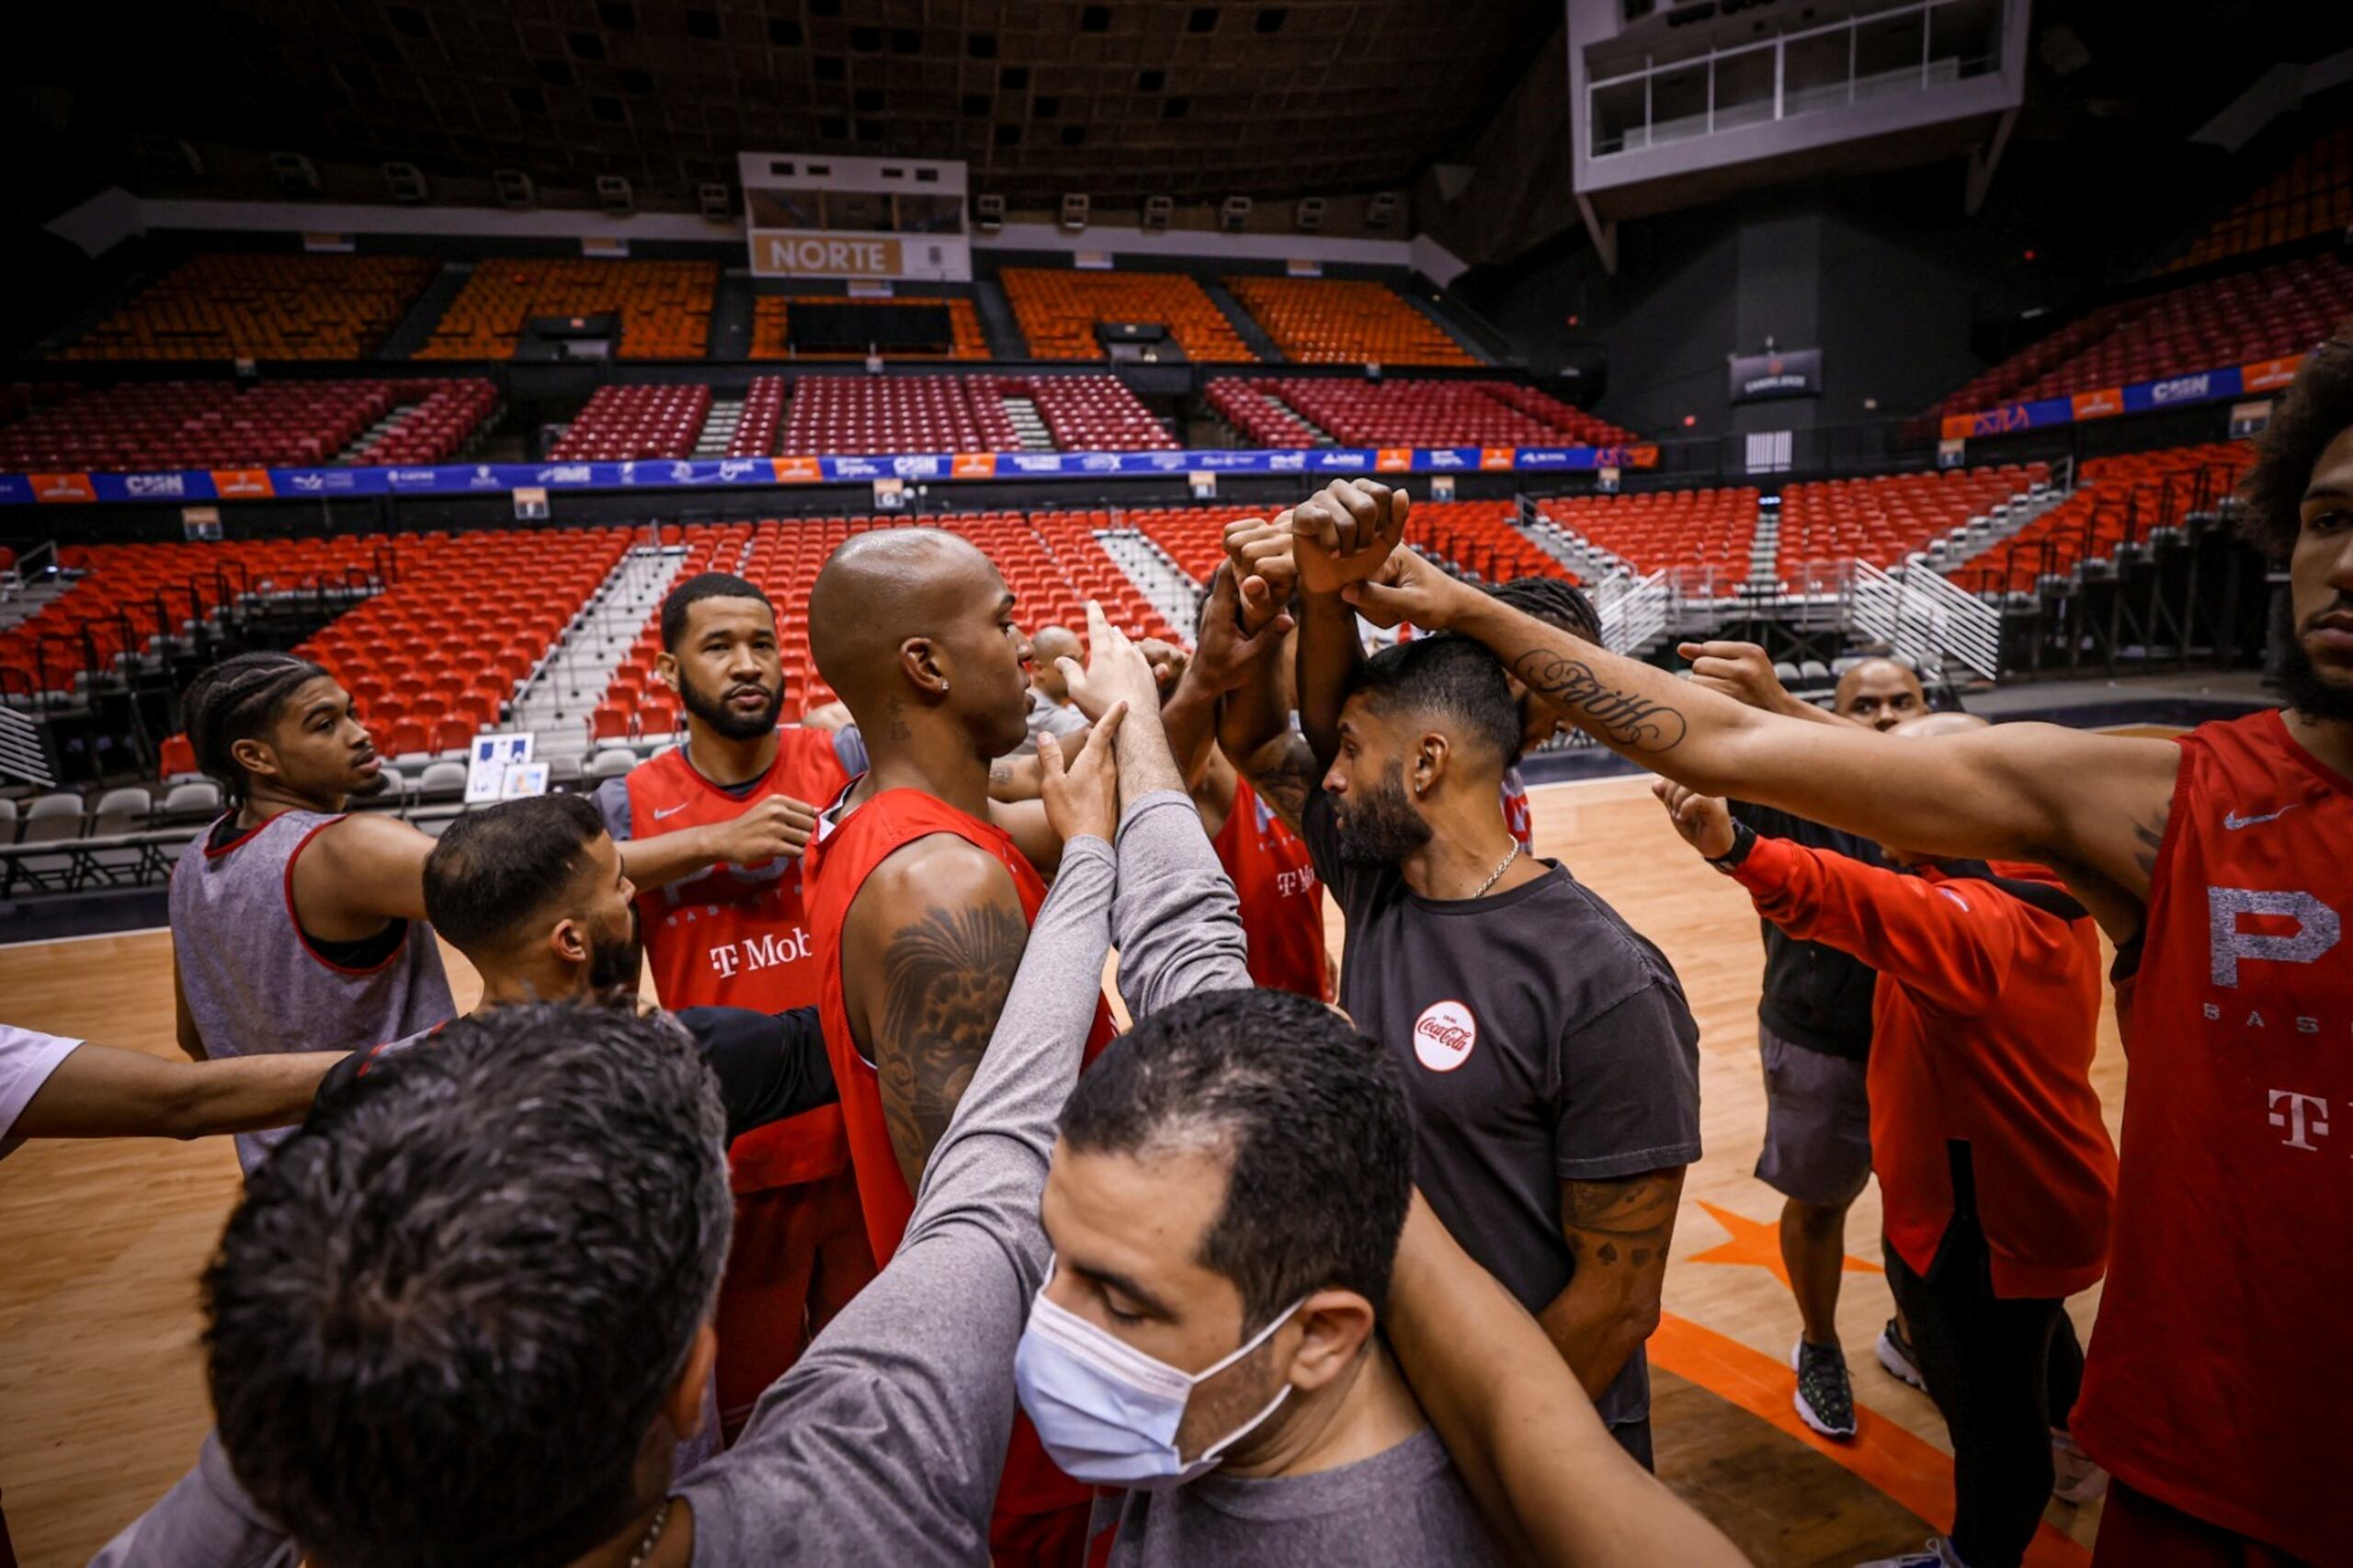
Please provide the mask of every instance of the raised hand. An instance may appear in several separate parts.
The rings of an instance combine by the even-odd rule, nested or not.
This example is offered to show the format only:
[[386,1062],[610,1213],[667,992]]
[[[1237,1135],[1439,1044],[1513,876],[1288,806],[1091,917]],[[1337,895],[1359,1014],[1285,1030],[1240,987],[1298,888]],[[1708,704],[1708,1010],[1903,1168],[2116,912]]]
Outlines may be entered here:
[[1083,671],[1073,658],[1058,659],[1072,700],[1089,720],[1101,720],[1112,706],[1123,700],[1136,710],[1157,711],[1159,686],[1152,665],[1139,647],[1108,619],[1097,602],[1090,599],[1086,607],[1089,661]]
[[1368,480],[1336,481],[1291,512],[1291,530],[1300,584],[1309,593],[1328,594],[1372,575],[1399,545],[1411,506],[1405,492]]
[[1663,778],[1653,780],[1652,791],[1665,808],[1678,834],[1705,858],[1715,860],[1731,852],[1735,838],[1727,804],[1722,798],[1704,795]]
[[1192,665],[1194,678],[1221,695],[1240,687],[1258,662],[1275,653],[1294,624],[1290,614],[1279,608],[1255,631],[1245,631],[1242,624],[1242,596],[1232,563],[1222,564],[1213,579]]
[[1690,662],[1694,683],[1734,699],[1750,707],[1768,711],[1787,712],[1796,703],[1779,681],[1766,649],[1751,642],[1730,641],[1678,643],[1677,653]]
[[1153,671],[1161,699],[1165,701],[1181,681],[1192,657],[1184,648],[1156,637],[1146,637],[1138,642],[1137,646]]
[[772,794],[755,801],[735,818],[711,827],[714,863],[752,866],[781,857],[797,858],[801,854],[816,824],[817,808],[804,801]]
[[1409,550],[1395,550],[1370,578],[1346,585],[1340,597],[1367,619],[1386,629],[1405,622],[1425,630],[1447,630],[1464,604],[1483,601],[1485,597]]
[[1050,733],[1040,735],[1038,751],[1041,794],[1049,824],[1063,841],[1079,836],[1093,836],[1111,843],[1120,817],[1115,734],[1129,710],[1126,701],[1117,701],[1096,722],[1076,763],[1066,767],[1059,739]]
[[1225,528],[1222,541],[1238,586],[1239,619],[1245,631],[1256,631],[1286,609],[1297,585],[1298,573],[1291,531],[1294,513],[1287,510],[1270,521],[1255,517],[1237,520]]

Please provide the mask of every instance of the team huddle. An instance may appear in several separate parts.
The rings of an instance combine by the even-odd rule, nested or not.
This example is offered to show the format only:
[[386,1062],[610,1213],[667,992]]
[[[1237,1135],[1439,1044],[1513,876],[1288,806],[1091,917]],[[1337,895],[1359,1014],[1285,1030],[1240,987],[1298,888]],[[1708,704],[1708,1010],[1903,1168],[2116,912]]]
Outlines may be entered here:
[[[1764,927],[1765,1180],[1784,1195],[1797,1414],[1832,1441],[1857,1431],[1835,1315],[1847,1207],[1877,1174],[1893,1317],[1878,1354],[1935,1400],[1954,1450],[1955,1514],[1913,1565],[2021,1563],[2049,1500],[2106,1494],[2097,1563],[2341,1562],[2333,1485],[2352,1471],[2352,1165],[2342,1123],[2353,1085],[2353,352],[2342,340],[2311,355],[2243,492],[2242,526],[2290,564],[2287,706],[2161,741],[1932,714],[1914,676],[1884,660],[1850,671],[1829,714],[1792,700],[1746,644],[1687,645],[1688,677],[1608,653],[1591,603],[1560,580],[1466,585],[1404,547],[1406,494],[1345,480],[1278,517],[1231,524],[1190,651],[1131,641],[1101,616],[1028,640],[995,565],[957,535],[916,527],[857,533],[824,565],[805,608],[811,649],[841,709],[785,726],[778,619],[804,612],[719,574],[669,590],[659,668],[688,716],[686,743],[597,790],[471,811],[437,839],[358,804],[383,784],[362,714],[326,672],[290,654],[244,653],[204,673],[183,699],[190,741],[229,808],[179,863],[169,892],[179,1040],[192,1064],[0,1028],[0,1138],[235,1132],[246,1185],[202,1285],[215,1429],[183,1481],[99,1554],[104,1563],[1362,1562],[1737,1562],[1733,1547],[1653,1478],[1648,1364],[1687,1167],[1700,1158],[1699,1028],[1666,956],[1529,837],[1517,762],[1571,727],[1648,770],[1675,832],[1751,897]],[[2120,1149],[2089,1076],[2103,1008],[2101,931],[2130,1065]],[[480,972],[481,1000],[459,1017],[435,935]],[[2096,1332],[2080,1346],[2063,1303],[2105,1279]],[[1347,922],[1336,971],[1323,932],[1326,890]]]

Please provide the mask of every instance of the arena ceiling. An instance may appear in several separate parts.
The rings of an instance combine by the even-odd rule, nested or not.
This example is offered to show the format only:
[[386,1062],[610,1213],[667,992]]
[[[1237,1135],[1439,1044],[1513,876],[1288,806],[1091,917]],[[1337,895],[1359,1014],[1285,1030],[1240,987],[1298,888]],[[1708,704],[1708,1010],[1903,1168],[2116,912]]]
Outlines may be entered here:
[[597,175],[624,175],[654,206],[688,203],[701,182],[733,182],[740,150],[862,152],[968,160],[975,188],[1031,208],[1082,190],[1104,205],[1164,193],[1182,201],[1404,188],[1430,164],[1461,154],[1539,51],[1559,47],[1560,0],[1290,0],[1287,4],[1050,0],[202,0],[141,11],[138,23],[82,50],[35,53],[77,136],[110,143],[108,176],[144,190],[203,186],[156,141],[301,153],[324,165],[412,161],[432,176],[485,179],[494,168],[519,168],[543,186],[588,189]]

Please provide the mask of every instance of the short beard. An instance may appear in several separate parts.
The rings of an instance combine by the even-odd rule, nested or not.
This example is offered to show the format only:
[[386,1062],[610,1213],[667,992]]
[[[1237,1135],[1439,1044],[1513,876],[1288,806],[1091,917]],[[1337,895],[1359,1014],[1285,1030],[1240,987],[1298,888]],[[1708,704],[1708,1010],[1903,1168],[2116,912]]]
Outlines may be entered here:
[[691,681],[680,678],[677,688],[683,705],[688,712],[709,725],[726,740],[745,741],[758,739],[776,729],[784,697],[781,687],[769,694],[766,708],[757,714],[746,715],[734,710],[725,700],[705,697]]
[[2285,697],[2285,706],[2307,720],[2318,722],[2353,722],[2353,683],[2331,681],[2325,676],[2299,637],[2287,640],[2278,674]]
[[396,779],[391,769],[387,767],[366,778],[350,785],[345,792],[348,799],[369,800],[381,796],[394,786]]
[[642,965],[642,949],[638,924],[633,912],[628,937],[612,941],[593,941],[587,968],[587,982],[592,995],[617,990],[633,993],[639,983]]
[[1338,855],[1345,863],[1362,866],[1395,865],[1432,838],[1432,828],[1411,805],[1404,787],[1402,763],[1391,763],[1378,789],[1365,792],[1337,812],[1336,832]]

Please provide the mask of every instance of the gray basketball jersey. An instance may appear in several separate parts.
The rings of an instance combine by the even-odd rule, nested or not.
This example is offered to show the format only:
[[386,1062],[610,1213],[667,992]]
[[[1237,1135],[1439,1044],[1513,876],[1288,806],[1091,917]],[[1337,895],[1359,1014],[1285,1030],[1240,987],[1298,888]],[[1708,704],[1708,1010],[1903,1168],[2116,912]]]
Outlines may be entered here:
[[[343,819],[340,815],[290,810],[214,848],[212,828],[190,844],[175,869],[169,893],[170,923],[182,992],[208,1054],[215,1058],[292,1051],[357,1050],[416,1034],[453,1016],[454,1005],[433,933],[423,920],[414,920],[391,954],[369,969],[342,968],[318,953],[294,917],[291,880],[295,858],[317,832]],[[250,1173],[289,1129],[237,1136],[240,1165]]]

